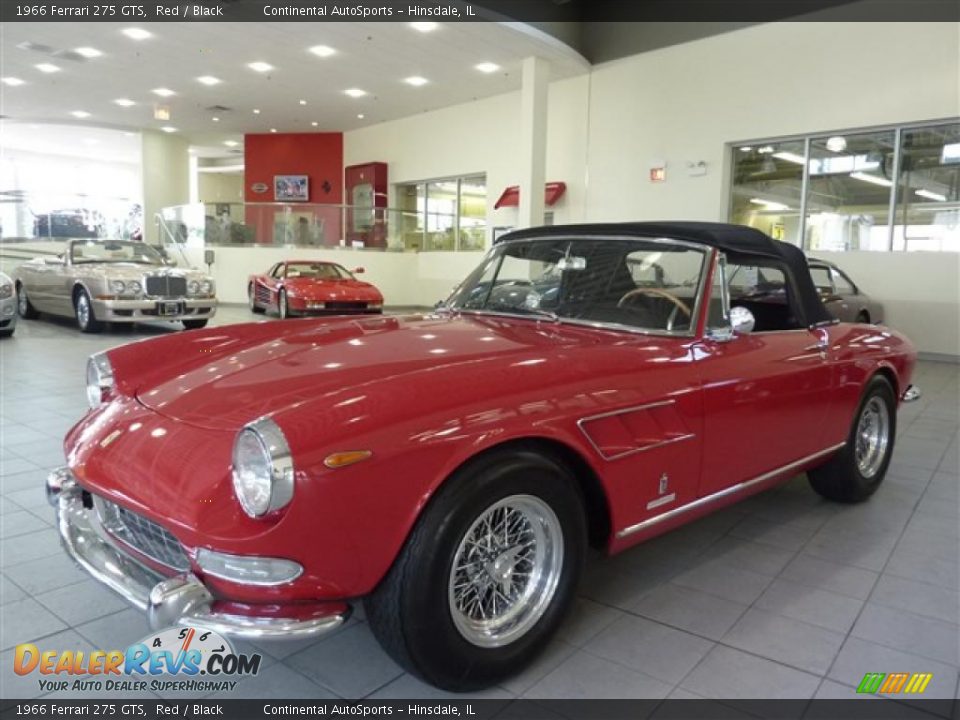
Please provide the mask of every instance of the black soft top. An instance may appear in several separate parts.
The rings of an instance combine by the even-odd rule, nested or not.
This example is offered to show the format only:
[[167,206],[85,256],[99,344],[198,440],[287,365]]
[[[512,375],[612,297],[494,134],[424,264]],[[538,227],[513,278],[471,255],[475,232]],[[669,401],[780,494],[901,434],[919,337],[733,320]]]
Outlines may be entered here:
[[692,242],[716,248],[724,252],[732,264],[777,264],[787,273],[797,297],[797,311],[803,314],[802,322],[807,325],[833,322],[832,318],[823,305],[809,272],[806,256],[799,248],[791,244],[775,240],[755,228],[733,224],[685,221],[681,222],[638,222],[561,225],[530,228],[511,232],[498,239],[497,243],[537,238],[576,236],[625,236],[667,238]]

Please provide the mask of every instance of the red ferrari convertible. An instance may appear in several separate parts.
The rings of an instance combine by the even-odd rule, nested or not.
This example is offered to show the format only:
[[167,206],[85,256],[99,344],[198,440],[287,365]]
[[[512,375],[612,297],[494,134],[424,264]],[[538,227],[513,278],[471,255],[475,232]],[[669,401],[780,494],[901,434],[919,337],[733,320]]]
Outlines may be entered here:
[[128,344],[91,356],[87,377],[90,411],[65,437],[67,463],[46,481],[66,551],[91,574],[147,612],[154,627],[181,624],[247,638],[319,636],[341,625],[355,603],[363,602],[371,628],[386,650],[404,667],[437,686],[460,691],[492,685],[523,668],[545,648],[571,605],[588,545],[615,553],[806,472],[814,493],[837,502],[865,502],[881,485],[893,452],[899,405],[920,395],[910,383],[917,353],[908,339],[887,327],[834,321],[821,302],[802,251],[746,227],[698,223],[554,226],[520,231],[505,236],[441,308],[421,315],[231,325]]
[[297,315],[320,314],[353,314],[382,313],[383,296],[374,285],[356,279],[355,274],[363,274],[364,268],[356,268],[352,273],[337,263],[318,261],[284,261],[276,264],[266,273],[250,277],[248,285],[248,302],[252,313],[262,313],[269,309],[276,310],[282,319]]

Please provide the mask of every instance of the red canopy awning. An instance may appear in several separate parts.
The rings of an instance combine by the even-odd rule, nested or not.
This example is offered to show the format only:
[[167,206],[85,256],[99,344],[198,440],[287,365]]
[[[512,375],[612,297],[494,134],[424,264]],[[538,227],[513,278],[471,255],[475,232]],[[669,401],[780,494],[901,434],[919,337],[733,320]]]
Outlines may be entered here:
[[[520,190],[519,186],[508,186],[503,192],[495,204],[495,210],[504,207],[517,207],[519,204]],[[563,182],[548,182],[545,186],[545,203],[547,207],[552,206],[562,197],[566,190],[566,184]]]

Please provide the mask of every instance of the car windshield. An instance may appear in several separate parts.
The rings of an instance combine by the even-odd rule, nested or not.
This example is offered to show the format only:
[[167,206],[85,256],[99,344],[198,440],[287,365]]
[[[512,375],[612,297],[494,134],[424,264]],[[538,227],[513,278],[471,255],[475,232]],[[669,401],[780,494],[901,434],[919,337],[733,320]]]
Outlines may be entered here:
[[331,280],[350,279],[354,276],[344,268],[333,263],[288,263],[286,267],[286,278],[305,278],[325,280]]
[[495,247],[485,260],[449,298],[446,306],[453,310],[498,314],[523,315],[624,326],[652,332],[685,333],[690,331],[695,314],[698,292],[706,266],[707,252],[704,248],[669,239],[550,238],[507,242]]
[[141,242],[137,242],[106,240],[91,240],[82,242],[73,243],[71,247],[71,260],[73,264],[90,263],[128,262],[155,265],[163,264],[163,258],[153,247]]

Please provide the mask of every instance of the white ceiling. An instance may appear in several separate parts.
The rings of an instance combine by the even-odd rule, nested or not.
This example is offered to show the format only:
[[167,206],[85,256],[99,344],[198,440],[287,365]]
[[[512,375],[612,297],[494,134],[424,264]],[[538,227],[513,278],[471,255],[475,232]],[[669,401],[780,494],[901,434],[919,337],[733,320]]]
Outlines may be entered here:
[[[431,33],[420,33],[405,23],[148,23],[139,25],[154,36],[137,42],[121,33],[130,23],[6,23],[0,32],[3,77],[13,76],[26,82],[18,88],[0,84],[0,113],[10,118],[3,122],[4,134],[16,125],[46,123],[133,130],[173,126],[205,155],[226,153],[225,140],[241,141],[244,133],[271,132],[344,131],[518,89],[521,81],[521,59],[534,54],[550,61],[554,80],[587,72],[587,62],[569,47],[524,25],[492,23],[441,24]],[[55,55],[79,47],[96,47],[104,56],[86,60]],[[320,58],[307,51],[314,45],[326,45],[338,51],[332,57]],[[154,105],[169,105],[171,117],[169,121],[154,120]],[[480,62],[496,62],[502,70],[485,75],[473,67]],[[263,60],[276,69],[262,74],[249,69],[246,63]],[[402,80],[415,75],[429,79],[429,84],[413,88]],[[34,66],[46,62],[59,66],[62,71],[45,75]],[[210,88],[196,81],[197,76],[218,77],[223,82]],[[343,94],[347,88],[361,88],[370,94],[357,100]],[[160,87],[172,88],[177,94],[164,100],[150,91]],[[53,53],[17,47],[26,42],[49,46]],[[125,109],[112,101],[126,97],[138,103]],[[91,113],[83,120],[71,117],[73,110]],[[229,107],[228,111],[209,110],[214,104]]]

